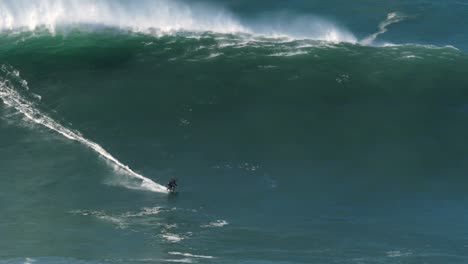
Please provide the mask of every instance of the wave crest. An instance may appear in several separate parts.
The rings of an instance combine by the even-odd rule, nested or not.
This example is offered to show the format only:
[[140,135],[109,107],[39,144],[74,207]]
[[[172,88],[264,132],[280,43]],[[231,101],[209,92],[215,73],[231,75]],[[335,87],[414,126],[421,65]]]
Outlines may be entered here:
[[296,39],[310,39],[334,42],[356,42],[356,38],[349,32],[328,21],[314,17],[277,19],[271,18],[259,21],[242,22],[224,9],[206,5],[190,3],[179,0],[147,0],[135,1],[113,0],[2,0],[0,4],[0,31],[33,31],[44,28],[54,34],[71,28],[92,29],[108,27],[137,32],[160,35],[170,34],[180,32],[211,32],[225,34],[240,34],[257,35],[271,37],[286,37]]
[[145,0],[136,2],[116,0],[18,0],[11,1],[7,0],[0,2],[0,30],[12,30],[19,29],[34,30],[40,27],[45,27],[52,32],[56,32],[59,27],[81,24],[115,27],[141,32],[155,29],[164,33],[183,30],[190,31],[213,31],[222,33],[247,32],[245,28],[236,21],[225,11],[204,6],[191,6],[177,1],[161,0],[153,1]]

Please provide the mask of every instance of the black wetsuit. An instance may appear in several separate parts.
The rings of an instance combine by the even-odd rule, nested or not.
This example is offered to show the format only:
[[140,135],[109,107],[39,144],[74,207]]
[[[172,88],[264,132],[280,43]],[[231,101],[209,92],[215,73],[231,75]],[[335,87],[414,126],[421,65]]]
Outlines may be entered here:
[[176,180],[171,180],[168,184],[167,186],[170,191],[175,190],[175,189],[177,186]]

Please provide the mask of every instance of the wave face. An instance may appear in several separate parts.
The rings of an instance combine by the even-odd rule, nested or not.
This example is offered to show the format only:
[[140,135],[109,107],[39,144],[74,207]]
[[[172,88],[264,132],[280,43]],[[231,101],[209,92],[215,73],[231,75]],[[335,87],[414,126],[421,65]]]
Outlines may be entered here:
[[[359,4],[291,0],[287,6],[272,0],[267,8],[259,1],[243,5],[244,1],[218,1],[218,8],[209,2],[162,1],[1,1],[0,59],[0,263],[289,263],[468,263],[465,238],[467,207],[468,83],[468,57],[459,38],[443,38],[435,42],[414,30],[407,39],[404,33],[430,16],[435,1],[423,1],[418,8],[405,3],[369,5],[364,18]],[[161,184],[178,177],[181,191],[169,196]],[[336,18],[325,14],[336,7]],[[340,16],[351,12],[355,18]]]
[[[12,107],[17,111],[22,114],[30,121],[45,127],[60,134],[70,140],[79,142],[92,150],[115,166],[116,169],[122,171],[130,176],[141,180],[141,189],[157,192],[168,193],[165,187],[155,183],[151,180],[135,172],[115,158],[98,144],[85,138],[78,132],[63,126],[36,108],[33,102],[20,95],[20,94],[15,88],[15,83],[25,90],[29,90],[29,88],[26,81],[21,79],[18,71],[7,65],[1,65],[0,70],[2,74],[0,78],[0,97],[7,106]],[[37,99],[41,98],[39,95],[31,94]]]

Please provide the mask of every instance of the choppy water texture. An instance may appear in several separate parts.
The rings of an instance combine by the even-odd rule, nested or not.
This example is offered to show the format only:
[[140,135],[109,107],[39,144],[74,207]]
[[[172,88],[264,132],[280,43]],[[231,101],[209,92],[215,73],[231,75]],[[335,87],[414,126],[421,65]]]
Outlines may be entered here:
[[[468,263],[467,147],[468,143],[468,28],[468,2],[464,1],[320,1],[176,1],[120,1],[0,0],[0,263],[303,263]],[[172,177],[180,179],[180,192],[169,195],[163,186]]]

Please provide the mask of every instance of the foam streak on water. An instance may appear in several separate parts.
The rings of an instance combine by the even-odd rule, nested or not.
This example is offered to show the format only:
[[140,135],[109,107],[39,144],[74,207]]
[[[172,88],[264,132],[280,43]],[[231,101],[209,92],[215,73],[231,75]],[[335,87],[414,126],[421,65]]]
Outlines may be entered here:
[[[167,189],[163,186],[149,179],[134,171],[126,165],[122,163],[113,156],[98,144],[85,138],[78,132],[63,126],[36,108],[33,103],[25,98],[13,88],[11,82],[0,78],[0,97],[5,105],[12,107],[24,115],[28,120],[41,125],[58,133],[70,140],[76,141],[91,149],[104,159],[108,161],[118,169],[127,175],[142,181],[141,183],[140,189],[156,192],[167,193]],[[1,65],[0,70],[5,74],[19,80],[14,80],[23,84],[24,89],[27,87],[24,81],[20,81],[19,72],[10,67],[5,65]]]
[[215,257],[211,256],[199,255],[194,255],[189,253],[175,252],[169,252],[169,254],[174,255],[178,255],[188,257],[201,258],[208,259],[212,259]]

